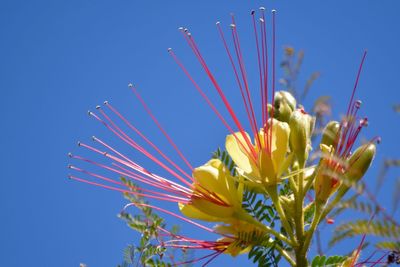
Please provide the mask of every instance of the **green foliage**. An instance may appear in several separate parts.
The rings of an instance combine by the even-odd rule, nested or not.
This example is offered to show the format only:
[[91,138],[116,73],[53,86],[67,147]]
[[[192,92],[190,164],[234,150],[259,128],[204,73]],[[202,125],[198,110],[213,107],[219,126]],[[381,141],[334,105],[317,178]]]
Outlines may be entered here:
[[347,258],[347,257],[337,255],[328,257],[324,255],[322,256],[318,255],[313,259],[311,263],[311,267],[315,267],[334,266],[338,266],[339,264],[344,262]]
[[[159,228],[165,228],[165,224],[163,219],[153,212],[152,208],[146,206],[142,206],[139,204],[148,204],[141,196],[134,194],[124,193],[124,197],[132,203],[136,205],[141,214],[132,215],[124,211],[119,214],[119,217],[125,221],[129,227],[141,233],[141,237],[138,245],[128,245],[123,252],[123,263],[117,267],[128,267],[140,265],[140,266],[159,267],[168,267],[174,265],[175,250],[166,248],[162,246],[162,238],[159,234]],[[131,181],[123,177],[122,176],[121,180],[131,192],[135,192],[140,193],[140,189]],[[189,255],[187,251],[181,251],[180,260],[186,261]],[[173,226],[170,232],[176,234],[179,230],[178,226]],[[182,266],[189,266],[188,264]]]

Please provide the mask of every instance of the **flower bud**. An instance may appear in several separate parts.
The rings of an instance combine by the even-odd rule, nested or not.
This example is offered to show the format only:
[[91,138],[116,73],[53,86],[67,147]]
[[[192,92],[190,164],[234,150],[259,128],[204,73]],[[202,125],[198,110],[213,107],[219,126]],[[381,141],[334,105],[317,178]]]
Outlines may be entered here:
[[336,121],[330,121],[324,128],[321,140],[321,144],[323,144],[329,147],[330,146],[334,144],[336,138],[339,131],[340,125],[340,123]]
[[283,210],[284,210],[288,220],[290,221],[294,220],[295,214],[295,206],[294,195],[292,194],[288,196],[279,196],[279,199],[281,203]]
[[304,164],[308,157],[308,154],[311,148],[311,132],[314,126],[314,121],[312,117],[301,110],[296,110],[291,114],[289,122],[290,129],[290,142],[291,148],[299,160],[300,164]]
[[362,178],[370,166],[375,155],[376,151],[376,146],[373,142],[359,146],[355,151],[349,159],[349,165],[348,169],[345,174],[349,182],[352,183],[356,182]]
[[279,91],[275,93],[274,108],[274,117],[279,120],[284,122],[288,122],[290,118],[291,113],[295,110],[296,106],[296,101],[294,97],[288,92],[286,91]]
[[330,155],[333,151],[332,150],[332,146],[328,146],[321,143],[320,148],[323,154],[324,154],[317,167],[316,172],[314,183],[314,187],[316,196],[316,201],[320,203],[324,204],[329,198],[337,189],[339,185],[339,177],[336,177],[341,173],[337,173],[337,169],[335,168],[335,164],[332,165],[330,159]]

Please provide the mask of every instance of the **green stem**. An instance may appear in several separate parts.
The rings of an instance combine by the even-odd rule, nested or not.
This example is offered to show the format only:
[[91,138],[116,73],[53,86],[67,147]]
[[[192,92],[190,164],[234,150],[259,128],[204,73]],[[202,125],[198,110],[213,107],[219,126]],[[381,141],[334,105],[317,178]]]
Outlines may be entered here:
[[273,185],[273,186],[266,187],[266,190],[272,201],[280,217],[282,225],[292,241],[290,245],[296,244],[296,240],[294,236],[293,231],[291,227],[288,222],[279,200],[278,193],[278,189],[277,185]]
[[[306,254],[307,250],[303,252],[305,244],[304,223],[304,212],[303,208],[305,192],[304,189],[304,172],[300,172],[297,176],[298,187],[298,191],[295,195],[295,215],[294,220],[296,231],[296,236],[298,245],[295,249],[296,261],[296,267],[307,267],[307,261]],[[304,168],[304,163],[300,165]]]
[[276,251],[277,249],[283,257],[288,261],[291,266],[296,267],[296,263],[290,256],[287,251],[282,248],[282,247],[277,244],[275,244]]
[[319,223],[323,217],[322,215],[323,213],[323,209],[324,203],[315,202],[315,214],[312,222],[310,227],[305,236],[304,246],[303,247],[301,253],[305,255],[307,252],[309,247],[314,233]]

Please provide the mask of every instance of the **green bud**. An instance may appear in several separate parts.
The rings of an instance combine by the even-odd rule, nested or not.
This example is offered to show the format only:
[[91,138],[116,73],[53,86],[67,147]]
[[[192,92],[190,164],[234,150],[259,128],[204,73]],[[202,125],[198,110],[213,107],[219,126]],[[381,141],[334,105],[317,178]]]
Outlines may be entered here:
[[294,97],[288,92],[286,91],[279,91],[275,93],[274,108],[274,117],[279,120],[284,122],[288,122],[290,118],[291,113],[295,110],[296,106],[296,101]]
[[376,146],[373,142],[359,146],[355,151],[349,159],[349,165],[348,169],[345,174],[350,183],[356,182],[362,178],[370,166],[374,158],[376,151]]
[[329,147],[329,146],[333,145],[338,133],[340,127],[340,123],[336,121],[330,121],[324,128],[321,140],[321,144],[323,144]]
[[288,220],[290,221],[294,220],[295,212],[295,206],[294,195],[292,194],[288,196],[279,196],[279,199],[281,203],[283,210],[284,210]]
[[309,152],[311,148],[311,132],[314,126],[314,122],[313,118],[309,115],[300,110],[296,110],[291,114],[289,122],[290,130],[290,142],[291,148],[297,157],[301,165],[307,160]]

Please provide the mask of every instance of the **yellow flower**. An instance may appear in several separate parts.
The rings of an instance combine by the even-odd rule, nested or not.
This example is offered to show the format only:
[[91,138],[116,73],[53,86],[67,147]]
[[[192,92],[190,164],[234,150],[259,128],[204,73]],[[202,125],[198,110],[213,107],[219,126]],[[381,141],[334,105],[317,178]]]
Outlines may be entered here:
[[242,208],[243,188],[243,184],[239,182],[237,186],[229,171],[219,159],[212,159],[204,165],[194,169],[193,174],[194,181],[193,186],[193,194],[191,198],[191,202],[188,204],[179,203],[179,207],[182,213],[187,217],[208,221],[229,221],[233,218],[242,216],[245,212]]
[[250,186],[257,187],[275,185],[281,182],[280,177],[286,170],[292,158],[286,155],[289,149],[289,141],[290,129],[288,124],[274,119],[270,119],[266,129],[262,128],[259,132],[256,138],[254,148],[249,148],[241,133],[237,133],[227,136],[225,145],[227,151],[236,165],[239,173],[244,177],[245,177]]

